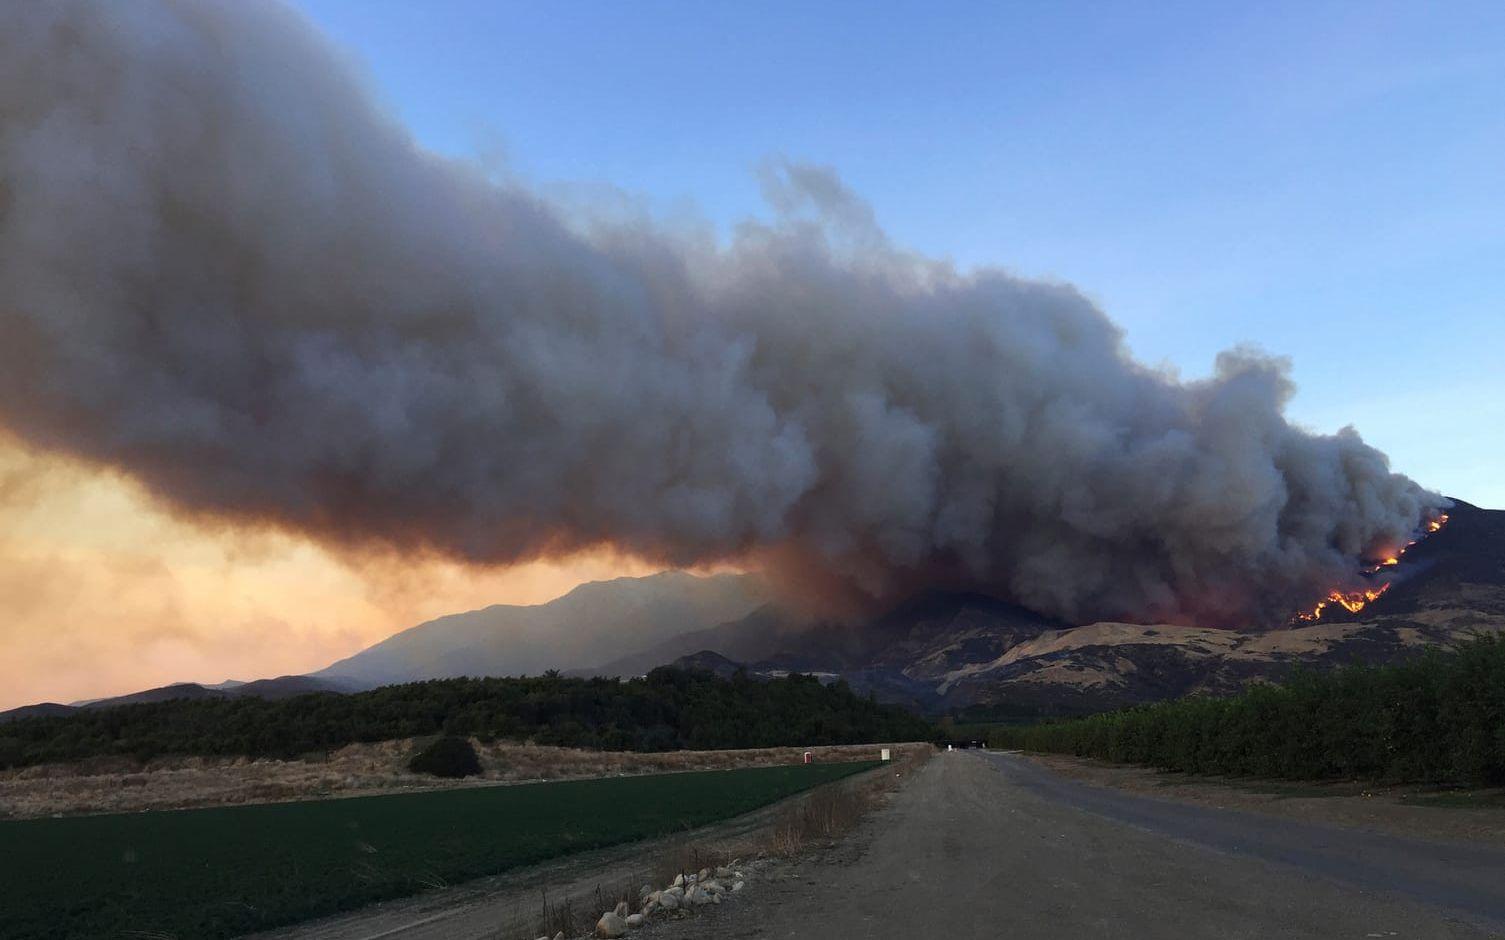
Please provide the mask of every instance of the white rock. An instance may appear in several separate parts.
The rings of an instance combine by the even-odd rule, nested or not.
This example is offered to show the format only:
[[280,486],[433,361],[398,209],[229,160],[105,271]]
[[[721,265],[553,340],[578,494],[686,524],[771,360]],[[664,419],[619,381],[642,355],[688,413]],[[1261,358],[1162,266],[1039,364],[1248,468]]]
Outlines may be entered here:
[[710,877],[710,870],[707,868],[703,868],[698,873],[697,880],[702,882],[706,880]]
[[714,893],[719,893],[725,891],[725,889],[717,880],[711,879],[700,886],[705,890]]
[[742,890],[744,887],[744,882],[740,880],[734,882],[731,888],[731,892],[735,893]]
[[641,911],[645,917],[654,915],[660,908],[659,903],[655,900],[646,903]]
[[686,901],[697,906],[701,906],[716,903],[715,899],[715,895],[697,886],[693,891],[693,894],[687,894]]
[[665,892],[660,898],[658,904],[665,910],[671,911],[677,909],[681,904],[680,895],[669,892]]
[[600,938],[615,938],[622,937],[628,931],[624,920],[613,911],[604,912],[595,927],[595,937]]
[[625,917],[625,924],[630,929],[635,929],[643,926],[645,919],[644,915],[640,913],[635,913]]
[[683,873],[677,875],[672,883],[672,887],[681,887],[686,883],[686,879]]
[[613,912],[620,918],[625,918],[629,912],[629,907],[625,901],[620,901],[615,907]]
[[564,931],[560,930],[556,934],[552,940],[566,940],[565,936]]

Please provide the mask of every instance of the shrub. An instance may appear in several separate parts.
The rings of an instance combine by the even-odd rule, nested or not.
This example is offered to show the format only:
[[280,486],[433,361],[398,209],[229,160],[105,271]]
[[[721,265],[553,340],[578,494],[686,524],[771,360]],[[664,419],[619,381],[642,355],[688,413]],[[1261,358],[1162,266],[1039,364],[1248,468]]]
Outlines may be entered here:
[[1505,638],[1487,634],[1448,650],[1433,650],[1415,661],[1393,666],[1348,666],[1326,673],[1300,672],[1282,686],[1253,688],[1228,699],[1194,697],[1081,718],[994,731],[989,744],[1149,765],[1170,771],[1302,779],[1364,779],[1454,785],[1491,786],[1505,783]]
[[456,736],[444,736],[434,741],[411,759],[408,766],[411,771],[446,778],[461,778],[480,774],[482,770],[476,751],[468,739]]

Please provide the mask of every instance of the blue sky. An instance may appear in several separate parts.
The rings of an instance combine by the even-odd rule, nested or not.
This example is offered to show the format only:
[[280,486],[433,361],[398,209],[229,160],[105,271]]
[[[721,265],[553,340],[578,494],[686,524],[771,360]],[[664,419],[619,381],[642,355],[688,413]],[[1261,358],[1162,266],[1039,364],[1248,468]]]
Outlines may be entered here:
[[788,4],[400,2],[396,0],[294,0],[364,70],[378,95],[426,146],[447,154],[503,160],[510,171],[543,186],[605,182],[642,197],[661,214],[696,213],[723,227],[762,211],[754,168],[770,154],[833,166],[869,202],[895,241],[928,254],[1076,283],[1123,326],[1138,357],[1205,375],[1217,350],[1245,341],[1293,358],[1300,391],[1290,411],[1295,421],[1328,432],[1350,422],[1419,482],[1488,507],[1505,507],[1505,62],[1505,4],[1267,3]]

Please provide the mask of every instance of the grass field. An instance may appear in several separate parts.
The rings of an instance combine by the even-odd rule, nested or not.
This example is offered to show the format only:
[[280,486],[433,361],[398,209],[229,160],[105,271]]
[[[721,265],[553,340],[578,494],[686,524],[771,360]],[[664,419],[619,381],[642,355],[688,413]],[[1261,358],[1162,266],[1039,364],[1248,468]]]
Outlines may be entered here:
[[335,800],[165,812],[0,822],[0,938],[220,938],[264,929],[494,873],[570,853],[691,828],[746,812],[800,791],[868,769],[872,762],[786,766],[455,790]]

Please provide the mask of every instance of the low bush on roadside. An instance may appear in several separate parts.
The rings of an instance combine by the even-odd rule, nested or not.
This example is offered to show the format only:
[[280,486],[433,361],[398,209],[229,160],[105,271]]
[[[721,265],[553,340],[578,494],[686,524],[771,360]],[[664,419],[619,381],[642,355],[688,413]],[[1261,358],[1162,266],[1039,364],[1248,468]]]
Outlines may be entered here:
[[1394,782],[1485,786],[1505,784],[1505,640],[1488,634],[1449,650],[1433,650],[1413,662],[1391,666],[1349,666],[1325,673],[1299,673],[1281,686],[1257,686],[1230,698],[1196,697],[1081,718],[992,731],[990,745],[1068,754],[1184,772],[1297,779],[1361,778]]
[[467,738],[455,736],[444,736],[431,743],[410,760],[408,766],[411,771],[443,778],[461,778],[482,774],[482,767],[474,747]]

